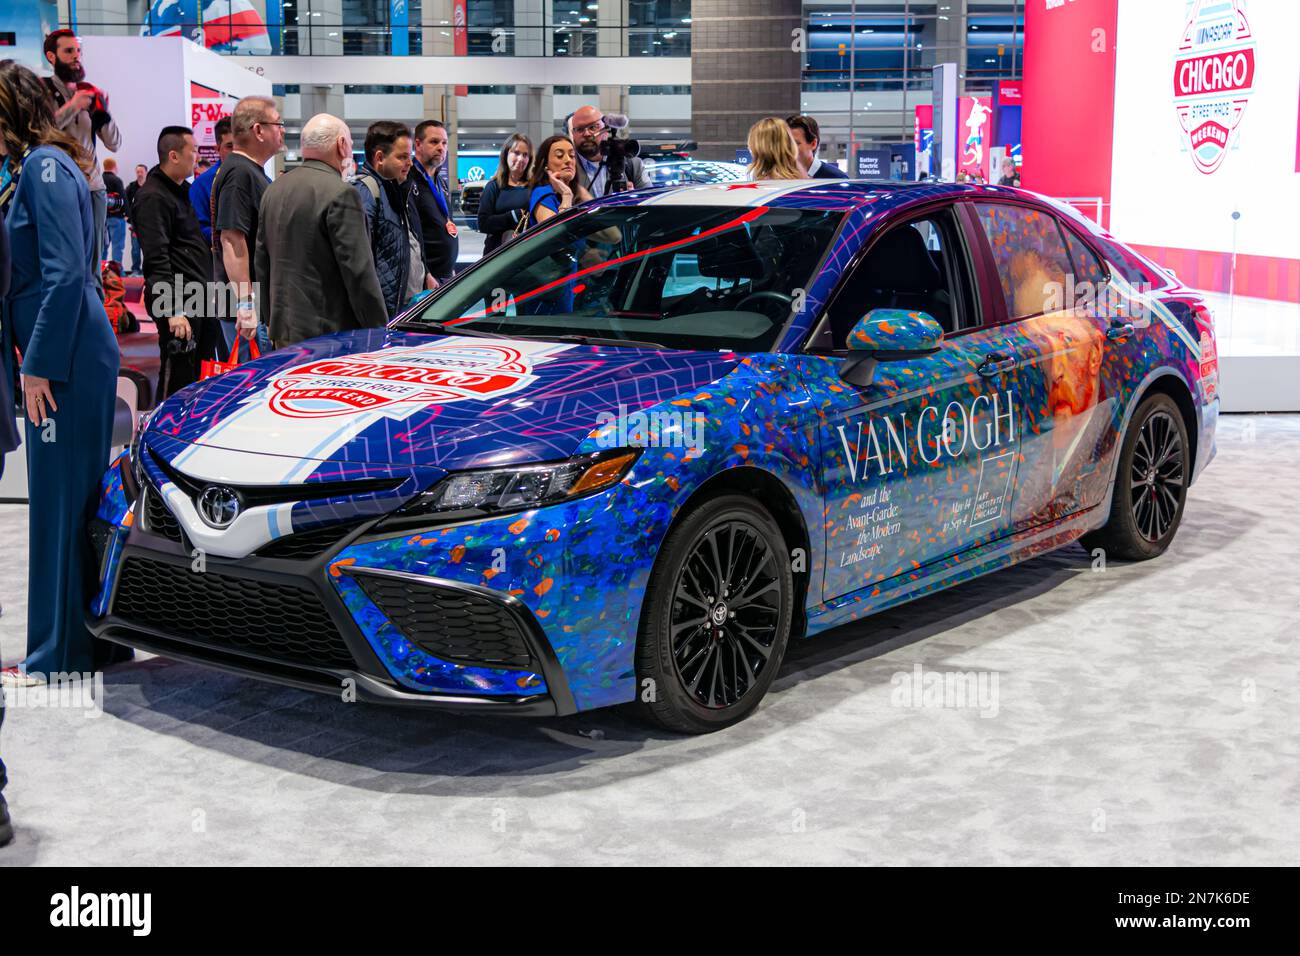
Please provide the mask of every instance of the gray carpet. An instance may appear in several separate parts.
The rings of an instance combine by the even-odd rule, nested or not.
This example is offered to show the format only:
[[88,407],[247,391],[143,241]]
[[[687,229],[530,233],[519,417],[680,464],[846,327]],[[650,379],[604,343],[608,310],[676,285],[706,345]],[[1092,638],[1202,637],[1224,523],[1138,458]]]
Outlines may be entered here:
[[[826,635],[793,650],[768,701],[750,721],[721,734],[686,740],[648,731],[612,711],[541,721],[432,716],[354,705],[154,658],[109,671],[104,714],[11,708],[0,743],[12,777],[8,794],[19,834],[0,864],[334,864],[478,862],[516,863],[1291,864],[1300,856],[1300,669],[1296,650],[1300,603],[1300,416],[1226,419],[1220,426],[1220,457],[1197,483],[1176,545],[1159,561],[1097,570],[1077,546]],[[0,506],[0,649],[7,664],[20,659],[24,645],[26,508]],[[900,683],[919,663],[924,672],[977,671],[997,679],[996,709],[899,707]]]

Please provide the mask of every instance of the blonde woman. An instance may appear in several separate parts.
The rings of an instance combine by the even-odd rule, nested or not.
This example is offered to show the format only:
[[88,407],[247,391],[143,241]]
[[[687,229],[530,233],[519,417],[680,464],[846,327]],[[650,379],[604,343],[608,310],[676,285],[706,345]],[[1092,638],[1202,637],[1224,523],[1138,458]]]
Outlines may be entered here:
[[749,169],[750,178],[757,181],[772,180],[799,180],[807,178],[799,164],[795,141],[785,121],[778,117],[767,117],[754,124],[749,132],[747,143],[752,159]]

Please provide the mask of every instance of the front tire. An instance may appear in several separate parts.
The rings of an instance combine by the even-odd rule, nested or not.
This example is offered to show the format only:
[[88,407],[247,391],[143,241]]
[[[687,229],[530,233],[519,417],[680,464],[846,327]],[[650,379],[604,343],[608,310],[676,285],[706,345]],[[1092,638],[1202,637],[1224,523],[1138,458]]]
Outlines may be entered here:
[[1107,555],[1125,560],[1147,560],[1158,556],[1166,550],[1177,532],[1185,505],[1190,468],[1190,444],[1181,412],[1171,397],[1158,393],[1147,397],[1135,412],[1122,444],[1109,517],[1106,525],[1080,539],[1087,549],[1102,548]]
[[651,574],[636,652],[638,699],[634,706],[640,717],[674,732],[700,734],[731,726],[751,714],[774,681],[788,643],[793,612],[794,590],[791,562],[782,533],[768,512],[745,495],[727,495],[710,499],[688,514],[667,536]]

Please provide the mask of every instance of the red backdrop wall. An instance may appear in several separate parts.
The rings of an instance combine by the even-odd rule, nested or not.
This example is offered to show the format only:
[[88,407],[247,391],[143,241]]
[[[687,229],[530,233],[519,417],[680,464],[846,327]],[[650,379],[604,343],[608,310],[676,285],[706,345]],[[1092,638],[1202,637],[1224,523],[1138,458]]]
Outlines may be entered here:
[[[1025,6],[1024,84],[1029,93],[1023,104],[1022,135],[1023,185],[1027,188],[1061,198],[1103,197],[1103,226],[1108,226],[1112,154],[1113,108],[1115,93],[1115,47],[1118,0],[1037,0]],[[1093,214],[1092,206],[1081,206],[1085,214]]]

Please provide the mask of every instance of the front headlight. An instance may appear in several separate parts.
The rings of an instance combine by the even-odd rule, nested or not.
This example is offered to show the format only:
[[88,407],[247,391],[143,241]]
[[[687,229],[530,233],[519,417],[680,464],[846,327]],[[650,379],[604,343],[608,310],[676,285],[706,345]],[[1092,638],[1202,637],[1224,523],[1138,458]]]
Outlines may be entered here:
[[509,468],[462,472],[449,475],[427,491],[417,496],[383,522],[376,531],[406,524],[417,518],[426,523],[430,517],[451,520],[541,507],[592,494],[612,486],[623,478],[641,454],[641,449],[617,449],[611,451],[577,457],[561,462]]

